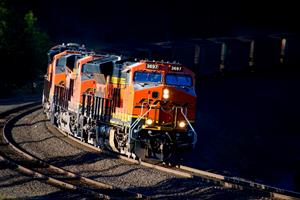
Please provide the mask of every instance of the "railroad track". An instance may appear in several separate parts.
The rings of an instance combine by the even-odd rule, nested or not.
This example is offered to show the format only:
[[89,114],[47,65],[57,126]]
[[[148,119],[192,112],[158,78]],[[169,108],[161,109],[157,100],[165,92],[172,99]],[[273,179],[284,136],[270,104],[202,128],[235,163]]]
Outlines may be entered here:
[[[6,124],[3,130],[5,139],[8,143],[10,147],[21,154],[25,153],[26,162],[30,163],[31,168],[25,163],[24,165],[20,165],[17,158],[12,162],[8,159],[2,157],[12,167],[36,177],[39,177],[45,181],[64,188],[69,189],[86,194],[89,196],[101,198],[146,198],[148,197],[137,193],[133,193],[119,189],[107,184],[89,179],[49,164],[29,154],[17,145],[11,137],[9,133],[11,127],[17,119],[41,107],[37,107],[26,110],[9,120],[3,120],[0,122]],[[156,165],[127,158],[127,157],[100,150],[100,149],[91,145],[84,143],[77,139],[62,132],[54,126],[46,124],[46,128],[51,132],[65,135],[68,141],[90,150],[96,151],[115,156],[121,159],[137,164],[165,172],[174,174],[181,177],[188,178],[197,178],[209,182],[217,183],[220,187],[237,189],[242,190],[246,190],[257,191],[272,199],[300,199],[300,194],[295,192],[272,187],[258,183],[235,177],[231,177],[209,172],[180,165],[173,167],[162,165]],[[50,170],[56,173],[53,173],[48,174]],[[94,187],[98,185],[98,189]]]
[[100,149],[89,144],[83,142],[74,137],[71,136],[59,130],[58,128],[51,125],[47,125],[48,130],[52,132],[56,130],[71,140],[68,141],[72,141],[92,150],[108,154],[109,155],[117,156],[119,158],[128,161],[132,163],[159,170],[165,172],[175,174],[173,175],[180,176],[186,178],[199,178],[204,181],[216,183],[226,188],[233,188],[241,190],[254,190],[260,192],[266,196],[272,199],[295,200],[300,200],[300,193],[283,189],[270,186],[252,181],[243,178],[226,176],[219,174],[197,169],[182,165],[177,165],[174,167],[167,166],[163,164],[153,164],[146,162],[135,160],[122,155],[117,154],[110,152],[103,151]]
[[148,198],[140,193],[136,193],[117,188],[108,184],[97,181],[91,179],[71,172],[48,163],[34,156],[23,149],[12,139],[11,130],[15,122],[22,117],[32,112],[41,108],[40,103],[33,103],[16,108],[4,113],[0,114],[0,126],[1,132],[0,140],[1,146],[0,157],[0,161],[5,164],[8,168],[17,170],[22,173],[64,189],[71,190],[81,194],[86,197],[104,199],[127,199]]

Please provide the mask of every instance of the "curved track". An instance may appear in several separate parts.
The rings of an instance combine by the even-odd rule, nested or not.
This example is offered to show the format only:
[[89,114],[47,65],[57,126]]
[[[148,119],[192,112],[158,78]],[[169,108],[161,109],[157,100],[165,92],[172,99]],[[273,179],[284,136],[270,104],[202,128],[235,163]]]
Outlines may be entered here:
[[[142,165],[147,167],[174,174],[174,175],[181,176],[187,178],[192,178],[196,177],[200,178],[205,181],[217,183],[226,188],[236,188],[242,190],[255,190],[273,199],[300,200],[300,193],[292,191],[282,189],[270,186],[252,181],[237,177],[224,176],[224,175],[209,172],[181,165],[177,165],[176,167],[171,167],[163,165],[153,164],[145,162],[141,162],[121,155],[116,155],[110,152],[105,152],[105,153],[114,155],[121,159],[126,160],[133,163]],[[72,141],[77,143],[81,145],[96,151],[101,151],[100,149],[89,144],[83,142],[73,137],[68,135],[61,131],[56,127],[50,125],[46,127],[51,131],[54,131],[54,129],[58,131],[62,134],[69,137]]]
[[52,165],[36,157],[27,152],[15,143],[10,133],[14,123],[23,116],[41,108],[41,106],[35,103],[16,109],[1,115],[5,118],[1,120],[2,126],[1,143],[6,144],[1,148],[0,159],[2,161],[10,168],[15,169],[20,172],[34,177],[59,187],[81,193],[86,197],[110,199],[124,199],[147,198],[139,193],[135,193],[119,189],[107,184],[87,178]]
[[[5,161],[10,168],[16,169],[21,172],[43,180],[57,186],[77,192],[89,197],[106,198],[148,198],[148,197],[139,193],[122,190],[108,184],[94,180],[52,165],[34,156],[23,149],[13,140],[11,133],[12,128],[15,122],[22,117],[40,108],[35,103],[24,108],[21,108],[5,114],[5,119],[1,119],[1,123],[5,125],[1,137],[1,142],[9,144],[1,148],[0,159]],[[218,187],[222,190],[222,188],[231,188],[237,190],[250,191],[259,194],[263,197],[268,197],[274,199],[299,199],[300,194],[293,192],[280,189],[238,178],[225,176],[183,166],[170,167],[155,165],[149,163],[136,161],[123,156],[112,154],[109,152],[101,152],[103,153],[115,156],[124,160],[150,168],[173,174],[182,177],[190,179],[197,179],[201,181],[213,183],[214,188]],[[80,141],[75,138],[70,136],[66,137],[69,142],[94,152],[102,150]],[[64,134],[51,125],[47,124],[46,128],[54,134]],[[16,114],[20,110],[24,110],[20,113]],[[160,194],[154,197],[160,198]],[[167,196],[162,196],[163,198]]]
[[[270,198],[275,199],[296,200],[300,200],[300,193],[295,192],[273,187],[241,178],[237,177],[231,177],[205,171],[181,165],[177,165],[176,167],[169,167],[169,166],[153,164],[145,162],[141,162],[121,155],[116,155],[121,159],[123,159],[133,163],[142,165],[148,167],[170,173],[187,178],[192,178],[196,177],[200,178],[205,181],[212,182],[220,185],[226,188],[234,188],[242,190],[255,190]],[[100,149],[88,144],[81,141],[71,136],[68,137],[72,139],[71,140],[93,150],[100,151]],[[60,131],[61,134],[67,135],[55,127],[56,130]],[[48,127],[49,129],[53,129],[53,127]],[[105,153],[111,154],[109,151]]]

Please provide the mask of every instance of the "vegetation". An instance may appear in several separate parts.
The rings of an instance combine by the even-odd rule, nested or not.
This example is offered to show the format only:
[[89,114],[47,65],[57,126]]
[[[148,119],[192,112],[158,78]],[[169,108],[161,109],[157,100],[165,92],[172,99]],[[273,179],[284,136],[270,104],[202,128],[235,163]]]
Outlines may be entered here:
[[37,23],[37,18],[31,10],[29,10],[24,13],[19,12],[12,8],[8,3],[8,1],[0,0],[0,53],[1,57],[0,66],[0,96],[8,95],[11,91],[25,85],[29,85],[44,73],[47,60],[47,56],[46,53],[49,48],[49,39],[46,33],[40,29]]

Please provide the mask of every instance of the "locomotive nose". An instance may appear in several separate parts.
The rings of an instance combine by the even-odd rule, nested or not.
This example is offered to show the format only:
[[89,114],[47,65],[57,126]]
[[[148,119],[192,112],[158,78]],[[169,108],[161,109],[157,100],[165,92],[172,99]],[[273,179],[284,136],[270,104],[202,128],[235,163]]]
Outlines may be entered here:
[[166,127],[169,126],[181,130],[187,129],[187,123],[184,117],[181,112],[184,111],[185,114],[189,119],[194,120],[195,114],[195,100],[196,96],[191,92],[189,92],[189,89],[175,87],[169,86],[162,86],[164,87],[153,88],[151,90],[153,101],[152,100],[153,105],[159,105],[157,110],[150,112],[149,117],[157,122],[147,126],[153,126],[154,124]]
[[152,98],[154,99],[158,99],[162,101],[168,101],[172,102],[176,104],[182,105],[186,103],[191,102],[196,98],[194,91],[188,88],[181,88],[168,86],[164,86],[164,87],[156,89],[155,91],[155,88],[152,92]]

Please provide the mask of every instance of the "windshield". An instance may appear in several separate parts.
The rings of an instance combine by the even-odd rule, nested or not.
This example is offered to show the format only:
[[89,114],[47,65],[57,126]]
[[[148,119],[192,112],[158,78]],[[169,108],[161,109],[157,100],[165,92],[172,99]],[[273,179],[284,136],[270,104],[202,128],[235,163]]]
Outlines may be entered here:
[[192,86],[192,79],[191,77],[187,75],[173,74],[166,74],[166,84],[169,85],[184,86],[188,86],[188,87]]
[[65,72],[65,64],[66,60],[63,56],[63,58],[58,59],[56,63],[56,67],[55,70],[56,74],[63,73]]
[[85,64],[82,69],[82,72],[88,74],[100,73],[101,72],[100,69],[99,65],[93,65]]
[[143,72],[137,71],[136,73],[135,71],[134,77],[134,81],[137,82],[150,83],[148,82],[153,83],[161,83],[162,75],[158,73]]
[[66,72],[65,71],[65,67],[63,66],[56,66],[55,73],[57,74]]

